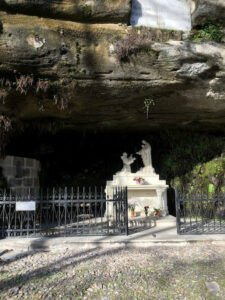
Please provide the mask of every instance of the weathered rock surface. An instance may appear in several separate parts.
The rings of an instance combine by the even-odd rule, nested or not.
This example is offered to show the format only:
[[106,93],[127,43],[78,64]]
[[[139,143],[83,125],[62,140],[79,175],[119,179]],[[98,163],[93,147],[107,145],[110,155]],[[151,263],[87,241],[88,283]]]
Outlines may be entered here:
[[[2,26],[0,33],[0,79],[4,82],[0,84],[0,111],[20,119],[60,118],[66,120],[68,126],[78,129],[121,129],[140,130],[165,126],[176,126],[197,125],[203,128],[224,125],[225,121],[225,45],[212,42],[202,42],[196,43],[180,40],[179,34],[170,32],[166,34],[162,31],[158,30],[147,47],[138,49],[125,60],[121,61],[118,56],[118,42],[132,30],[127,25],[75,23],[75,22],[0,12],[0,19]],[[155,105],[149,107],[149,119],[146,121],[146,108],[143,101],[147,98],[154,98]],[[147,29],[138,29],[137,34],[140,34]],[[61,111],[58,106],[65,109]],[[119,5],[120,1],[114,1]],[[132,45],[132,40],[128,42]]]
[[200,25],[210,21],[218,23],[225,24],[225,17],[224,19],[225,13],[225,1],[223,0],[199,0],[196,5],[196,9],[193,13],[192,18],[193,26]]
[[62,1],[54,0],[36,0],[38,1],[30,0],[0,0],[0,9],[10,12],[15,13],[19,13],[31,15],[42,16],[53,18],[59,18],[74,21],[97,22],[107,23],[122,22],[128,22],[131,7],[130,0],[89,0],[60,0]]
[[209,292],[215,294],[216,294],[220,291],[220,287],[219,287],[218,283],[213,281],[214,282],[206,282],[206,286]]

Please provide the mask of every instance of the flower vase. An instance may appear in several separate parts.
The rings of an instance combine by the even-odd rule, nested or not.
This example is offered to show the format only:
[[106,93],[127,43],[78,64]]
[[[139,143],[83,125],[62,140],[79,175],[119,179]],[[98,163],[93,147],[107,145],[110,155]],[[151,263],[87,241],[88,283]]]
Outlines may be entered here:
[[161,215],[161,211],[160,211],[156,213],[155,214],[156,217],[160,217]]
[[131,210],[131,218],[134,218],[135,217],[135,213],[134,210]]
[[136,181],[136,184],[140,184],[140,181]]

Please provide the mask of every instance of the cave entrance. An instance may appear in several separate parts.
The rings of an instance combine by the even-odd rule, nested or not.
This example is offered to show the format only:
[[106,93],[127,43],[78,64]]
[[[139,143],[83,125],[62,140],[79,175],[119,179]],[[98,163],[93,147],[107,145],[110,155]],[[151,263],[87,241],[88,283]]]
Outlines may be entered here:
[[168,29],[187,31],[191,31],[191,12],[194,1],[188,0],[132,0],[132,6],[130,23],[134,26],[146,26],[155,28]]
[[[162,130],[147,132],[125,132],[121,131],[93,132],[88,131],[84,132],[79,132],[71,129],[41,130],[37,125],[33,126],[29,124],[24,130],[16,133],[12,137],[6,149],[7,156],[26,157],[28,159],[24,162],[26,170],[20,170],[24,165],[15,165],[15,180],[19,185],[23,179],[21,175],[31,174],[36,175],[33,165],[37,166],[39,161],[41,165],[41,169],[39,179],[40,186],[46,188],[80,186],[100,186],[105,187],[108,180],[112,180],[112,176],[122,169],[123,165],[121,155],[126,151],[128,155],[133,154],[140,150],[141,142],[143,139],[150,143],[152,150],[152,163],[156,173],[159,174],[161,180],[165,180],[170,187],[167,192],[168,206],[170,214],[175,214],[175,196],[173,187],[178,184],[184,184],[188,189],[191,185],[204,184],[206,189],[212,186],[219,188],[223,178],[223,171],[218,174],[217,170],[223,170],[224,167],[224,161],[221,155],[224,148],[224,132],[198,132],[195,130]],[[136,159],[131,166],[132,173],[134,173],[144,166],[140,156],[136,155]],[[0,179],[0,184],[4,185],[5,181]],[[29,184],[28,180],[22,184]]]
[[[142,139],[146,139],[151,143],[152,149],[152,159],[156,174],[160,174],[160,179],[168,179],[162,168],[163,162],[162,157],[165,147],[160,144],[157,134],[135,133],[111,132],[93,133],[89,132],[83,133],[70,130],[64,130],[53,133],[46,132],[42,133],[38,130],[27,129],[23,133],[15,135],[7,147],[7,155],[16,157],[14,160],[19,157],[23,157],[25,166],[34,160],[35,166],[40,161],[39,183],[42,188],[47,189],[72,187],[102,186],[104,190],[107,180],[112,180],[114,175],[124,167],[121,158],[122,153],[127,152],[128,155],[133,154],[140,150]],[[26,170],[21,170],[21,165],[15,164],[15,180],[18,184],[24,178],[18,178],[18,174],[26,172],[35,172],[25,167]],[[136,155],[136,159],[131,167],[132,172],[134,173],[144,166],[140,156]],[[175,209],[174,194],[168,191],[169,201],[169,213],[175,215]]]
[[[87,186],[87,184],[91,186],[105,186],[107,180],[112,180],[112,175],[121,170],[123,166],[121,156],[124,151],[130,154],[138,151],[140,147],[142,135],[140,134],[109,132],[101,133],[85,132],[87,133],[76,132],[72,130],[65,130],[54,133],[42,133],[28,129],[20,134],[16,134],[10,142],[7,148],[7,155],[19,157],[33,158],[41,162],[40,185],[44,187],[71,186]],[[138,155],[136,160],[132,166],[132,171],[135,172],[143,166],[141,159]],[[15,165],[15,170],[16,176],[18,176],[19,166]]]

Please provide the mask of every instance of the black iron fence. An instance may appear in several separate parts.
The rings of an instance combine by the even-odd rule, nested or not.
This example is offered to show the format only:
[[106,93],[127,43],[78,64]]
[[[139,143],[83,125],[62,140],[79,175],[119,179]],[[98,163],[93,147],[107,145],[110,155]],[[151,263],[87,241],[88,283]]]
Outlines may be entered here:
[[[115,188],[111,199],[107,199],[103,188],[77,188],[54,189],[43,191],[36,193],[27,192],[20,195],[12,191],[0,191],[0,237],[31,236],[57,236],[80,235],[111,235],[128,234],[127,195],[127,189],[124,187]],[[110,208],[111,214],[107,213]]]
[[208,194],[198,191],[186,193],[177,189],[176,190],[176,207],[177,229],[178,234],[225,234],[225,195],[220,193],[216,194]]

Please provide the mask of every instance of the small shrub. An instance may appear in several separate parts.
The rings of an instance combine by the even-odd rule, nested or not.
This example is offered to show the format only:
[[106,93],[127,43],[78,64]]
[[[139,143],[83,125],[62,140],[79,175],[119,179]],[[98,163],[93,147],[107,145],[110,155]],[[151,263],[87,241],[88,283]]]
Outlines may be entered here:
[[89,5],[85,5],[81,7],[81,14],[84,19],[87,19],[91,17],[92,15],[92,7]]
[[0,115],[0,130],[2,130],[6,132],[10,130],[12,125],[11,123],[11,119],[3,115]]
[[4,78],[0,78],[0,88],[3,88],[9,91],[15,88],[15,90],[21,94],[25,94],[26,95],[29,89],[32,88],[36,93],[41,92],[42,92],[46,93],[49,87],[49,83],[48,80],[44,79],[41,79],[35,80],[32,74],[30,75],[20,75],[19,77],[15,76],[15,80]]
[[20,92],[22,94],[26,94],[29,88],[30,87],[32,86],[34,81],[33,76],[28,76],[22,75],[18,78],[16,78],[16,91]]
[[198,29],[193,30],[191,36],[191,41],[198,42],[198,41],[207,40],[212,40],[217,42],[220,43],[222,42],[223,34],[223,27],[219,24],[208,23]]
[[40,91],[47,92],[49,83],[48,82],[47,80],[43,80],[39,79],[37,82],[36,87],[36,93],[38,93]]
[[153,106],[155,106],[155,100],[150,98],[149,99],[145,99],[144,102],[144,108],[146,112],[146,119],[150,118],[149,117],[149,112],[151,104]]
[[[14,90],[22,95],[22,94],[26,95],[29,91],[34,92],[37,94],[42,93],[50,95],[53,93],[50,82],[46,79],[35,79],[32,74],[30,75],[23,75],[15,76],[15,79],[11,79],[5,78],[4,77],[0,78],[0,102],[4,103],[5,105],[5,101],[8,94],[7,92],[11,90]],[[53,98],[53,102],[57,107],[59,110],[63,110],[67,109],[69,103],[70,97],[66,97],[67,92],[65,91],[57,92],[59,91],[54,91]],[[40,112],[44,110],[44,108],[43,104],[39,101],[38,103]],[[4,122],[0,118],[0,129],[5,124],[5,120]]]
[[1,100],[2,104],[5,104],[5,102],[7,95],[5,91],[1,91],[0,89],[0,102]]
[[55,94],[53,98],[54,104],[56,105],[59,110],[64,110],[69,107],[68,106],[69,101],[65,96],[57,95]]
[[148,51],[152,43],[153,37],[152,32],[150,31],[143,31],[139,33],[138,33],[136,29],[132,29],[130,32],[115,44],[115,52],[120,60],[123,61],[127,61],[129,56],[133,54],[136,54],[141,51]]

